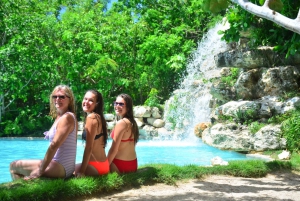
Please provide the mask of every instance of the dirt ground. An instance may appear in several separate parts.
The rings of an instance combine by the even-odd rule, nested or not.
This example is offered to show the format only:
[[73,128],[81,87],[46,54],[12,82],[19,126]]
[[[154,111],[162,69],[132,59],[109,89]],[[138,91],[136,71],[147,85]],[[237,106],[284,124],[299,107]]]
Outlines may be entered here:
[[103,194],[92,198],[84,199],[80,199],[83,201],[107,201],[105,200],[114,201],[124,200],[141,201],[177,201],[181,200],[218,201],[231,201],[235,200],[250,201],[258,200],[261,201],[300,201],[300,174],[293,172],[278,172],[276,173],[269,174],[265,177],[261,178],[246,178],[226,176],[217,175],[209,176],[201,180],[195,180],[181,181],[175,186],[160,184],[140,186],[139,188],[131,189],[123,189],[110,194]]

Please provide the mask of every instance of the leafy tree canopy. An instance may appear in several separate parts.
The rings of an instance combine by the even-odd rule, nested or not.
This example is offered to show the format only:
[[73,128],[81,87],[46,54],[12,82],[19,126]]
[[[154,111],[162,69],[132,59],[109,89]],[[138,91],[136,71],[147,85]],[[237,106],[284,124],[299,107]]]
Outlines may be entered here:
[[43,118],[49,113],[49,94],[56,85],[61,84],[70,85],[76,97],[78,118],[80,119],[81,101],[85,91],[92,88],[100,91],[105,99],[105,109],[107,113],[113,111],[111,103],[119,93],[128,93],[133,97],[135,105],[143,104],[154,105],[162,104],[170,95],[177,85],[185,71],[186,64],[192,51],[196,48],[197,42],[218,17],[204,11],[202,7],[203,1],[194,0],[190,1],[176,0],[172,1],[164,0],[136,0],[132,1],[120,0],[107,11],[107,0],[100,1],[88,0],[58,0],[46,1],[33,0],[29,1],[17,0],[3,0],[0,5],[0,37],[1,41],[0,56],[1,71],[0,78],[0,135],[40,133],[49,127],[50,118]]

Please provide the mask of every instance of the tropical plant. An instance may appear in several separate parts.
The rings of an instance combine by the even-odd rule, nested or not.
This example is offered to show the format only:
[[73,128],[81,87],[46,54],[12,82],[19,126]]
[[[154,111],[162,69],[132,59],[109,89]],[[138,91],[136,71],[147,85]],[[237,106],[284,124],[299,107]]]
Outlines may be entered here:
[[255,134],[257,132],[263,127],[267,124],[257,122],[257,121],[250,123],[249,127],[250,131],[251,134]]
[[153,90],[152,88],[149,94],[149,98],[145,101],[145,105],[152,107],[158,107],[160,106],[159,101],[160,103],[158,95],[158,90],[153,88]]
[[246,123],[247,124],[251,124],[249,123],[254,121],[257,117],[257,112],[255,110],[251,109],[245,109],[247,110],[241,109],[240,108],[236,110],[234,114],[235,121],[237,121],[237,122],[242,124]]
[[221,82],[225,84],[227,87],[231,87],[234,86],[234,85],[236,82],[238,78],[240,70],[239,68],[230,68],[230,75],[226,76],[222,76],[221,78]]
[[291,151],[295,151],[296,152],[300,150],[300,121],[299,117],[300,113],[300,109],[296,109],[298,110],[292,112],[290,117],[284,121],[282,123],[282,129],[284,137],[287,139],[287,149]]

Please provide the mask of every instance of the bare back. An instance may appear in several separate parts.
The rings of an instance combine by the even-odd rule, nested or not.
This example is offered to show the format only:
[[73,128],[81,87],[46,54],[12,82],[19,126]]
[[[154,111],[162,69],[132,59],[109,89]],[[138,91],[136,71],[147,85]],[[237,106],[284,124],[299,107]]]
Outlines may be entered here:
[[112,134],[114,135],[113,138],[114,142],[118,145],[118,151],[115,157],[116,159],[127,160],[132,160],[136,159],[136,153],[135,148],[134,135],[132,132],[132,125],[130,121],[126,118],[124,118],[118,121]]
[[[94,113],[88,115],[86,122],[85,128],[86,128],[88,133],[89,131],[90,137],[89,142],[91,143],[92,151],[91,156],[89,161],[105,161],[106,159],[105,148],[104,137],[102,136],[101,135],[103,131],[102,130],[102,123],[99,115]],[[95,139],[97,135],[100,136],[98,139]]]

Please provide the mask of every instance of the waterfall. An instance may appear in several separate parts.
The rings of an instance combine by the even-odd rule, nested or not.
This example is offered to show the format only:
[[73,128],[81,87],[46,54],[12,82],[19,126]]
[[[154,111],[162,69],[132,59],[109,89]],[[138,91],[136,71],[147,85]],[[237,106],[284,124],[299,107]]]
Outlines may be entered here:
[[179,89],[175,90],[169,100],[166,101],[165,106],[164,118],[167,130],[172,130],[173,134],[173,138],[177,139],[188,138],[196,138],[194,134],[194,126],[201,122],[210,122],[210,115],[211,111],[209,104],[212,97],[210,93],[211,82],[209,80],[220,75],[220,71],[216,67],[214,60],[214,56],[229,49],[228,45],[223,41],[221,41],[221,35],[217,34],[219,30],[223,30],[228,27],[227,23],[219,23],[213,28],[209,30],[198,44],[198,48],[192,55],[191,59],[188,63],[187,68],[187,74],[180,85]]

